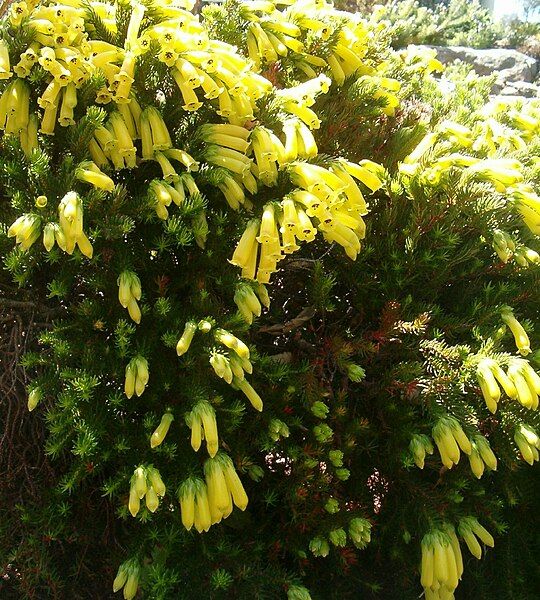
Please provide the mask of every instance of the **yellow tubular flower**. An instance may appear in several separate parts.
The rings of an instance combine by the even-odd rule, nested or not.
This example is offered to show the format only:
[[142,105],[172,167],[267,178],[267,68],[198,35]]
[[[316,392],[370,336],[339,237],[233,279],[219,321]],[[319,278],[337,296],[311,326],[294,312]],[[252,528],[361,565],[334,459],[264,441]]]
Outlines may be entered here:
[[146,473],[146,469],[143,466],[136,468],[133,477],[133,485],[139,499],[142,499],[146,493],[148,488]]
[[179,498],[181,509],[181,517],[182,523],[187,530],[189,531],[194,524],[195,516],[195,492],[196,486],[191,479],[189,479],[183,482],[179,490]]
[[434,563],[434,579],[435,577],[441,582],[446,582],[448,579],[448,566],[446,560],[446,554],[444,545],[440,535],[436,535],[433,545]]
[[[212,525],[215,524],[220,523],[223,518],[223,510],[219,509],[216,502],[216,495],[214,482],[212,480],[206,479],[206,487],[207,493],[210,522]],[[228,508],[228,497],[226,500],[227,504],[226,508]]]
[[219,188],[223,193],[230,207],[234,210],[238,210],[241,204],[244,204],[245,200],[245,196],[242,187],[231,177],[226,177],[222,183],[218,185]]
[[299,118],[311,129],[319,129],[321,122],[316,113],[309,108],[305,106],[300,105],[293,101],[288,101],[283,104],[283,109],[287,112],[291,113]]
[[230,494],[228,490],[223,472],[221,466],[221,462],[216,458],[209,458],[205,461],[204,468],[205,477],[211,498],[209,499],[222,513],[227,510],[229,503],[229,498]]
[[514,440],[523,458],[528,464],[532,465],[535,460],[535,456],[533,452],[534,447],[530,445],[526,438],[521,431],[517,430],[514,435]]
[[206,161],[212,164],[229,169],[230,171],[239,175],[243,175],[247,170],[249,172],[251,160],[240,153],[232,150],[215,145],[209,145],[206,149],[204,157]]
[[117,104],[118,112],[121,114],[128,131],[132,139],[138,139],[138,132],[132,113],[128,104]]
[[377,175],[376,175],[369,169],[346,160],[340,159],[338,162],[351,176],[360,181],[373,192],[377,191],[382,186],[382,182]]
[[476,444],[473,443],[471,454],[469,456],[469,460],[472,473],[479,479],[482,477],[484,470],[484,463],[481,458],[480,454],[477,449]]
[[182,58],[178,58],[175,64],[176,69],[181,77],[182,84],[189,88],[194,89],[200,86],[202,82],[201,78],[193,64],[186,60]]
[[164,151],[164,155],[169,158],[177,161],[184,165],[187,168],[188,172],[195,171],[199,171],[199,163],[191,156],[183,150],[179,149],[169,149]]
[[230,263],[239,267],[243,268],[247,266],[252,256],[254,247],[256,248],[256,242],[257,234],[259,231],[260,223],[259,219],[253,219],[248,222],[247,226],[230,261]]
[[81,253],[88,258],[91,259],[93,255],[93,248],[89,240],[83,232],[80,233],[76,239],[76,243]]
[[430,588],[434,582],[434,555],[431,534],[426,534],[423,538],[421,544],[422,559],[421,562],[421,585],[425,588]]
[[240,479],[237,474],[232,461],[229,456],[221,453],[220,458],[222,462],[224,476],[227,486],[231,493],[234,504],[243,511],[244,511],[248,503],[248,498]]
[[4,40],[0,40],[0,79],[7,79],[11,78],[13,74],[10,70],[10,66],[9,53],[8,48]]
[[252,22],[248,27],[255,39],[257,44],[259,56],[263,57],[268,63],[277,62],[278,56],[266,33],[259,24]]
[[494,547],[494,539],[492,535],[479,523],[477,519],[471,519],[471,529],[474,534],[486,545],[490,547]]
[[108,159],[107,158],[101,147],[93,137],[89,143],[88,148],[93,161],[99,168],[106,167],[109,165]]
[[53,223],[47,223],[43,230],[43,242],[45,249],[49,252],[53,248],[55,241],[55,229],[57,225]]
[[130,134],[127,126],[120,112],[112,112],[109,116],[109,122],[112,128],[120,155],[127,158],[133,154],[135,150],[132,138]]
[[512,310],[508,307],[507,307],[501,311],[501,319],[508,325],[514,336],[516,345],[520,353],[524,356],[528,355],[531,352],[529,339],[527,334],[519,322],[514,316]]
[[235,380],[236,385],[246,396],[252,405],[257,411],[261,412],[263,408],[263,404],[262,400],[258,394],[254,389],[247,381],[246,378],[242,380]]
[[219,445],[218,431],[217,428],[216,417],[214,409],[208,402],[203,402],[198,403],[194,409],[194,413],[198,415],[202,424],[208,452],[210,457],[214,457],[218,451]]
[[525,408],[533,409],[537,403],[538,397],[535,391],[528,384],[521,371],[520,367],[514,363],[508,368],[508,375],[517,390],[517,399]]
[[209,362],[217,376],[224,379],[228,384],[232,383],[233,375],[229,363],[228,358],[224,355],[215,351],[213,351],[210,356]]
[[298,149],[298,157],[307,159],[315,157],[318,153],[318,150],[314,136],[306,125],[298,120],[296,125],[296,129]]
[[179,180],[179,176],[178,174],[168,159],[163,153],[159,151],[155,151],[154,154],[155,159],[159,164],[162,170],[163,175],[163,179],[168,182],[174,182]]
[[45,109],[41,123],[41,126],[39,131],[45,135],[54,135],[54,130],[56,121],[57,109],[57,105],[52,105],[45,108]]
[[285,135],[285,162],[290,162],[298,157],[299,153],[298,143],[297,128],[297,119],[289,119],[284,122],[283,127],[283,131]]
[[481,457],[488,469],[493,470],[497,470],[497,459],[491,448],[487,439],[484,436],[478,435],[473,437],[473,441]]
[[146,494],[145,500],[146,506],[150,512],[154,513],[159,506],[159,500],[157,495],[155,491],[151,485]]
[[459,534],[465,542],[468,548],[472,555],[479,559],[481,558],[482,554],[482,550],[476,538],[473,534],[469,518],[462,518],[459,523],[458,530]]
[[446,557],[446,561],[448,577],[446,583],[446,588],[452,590],[452,591],[456,589],[459,583],[456,560],[452,546],[449,543],[444,546],[444,550]]
[[196,323],[192,321],[188,321],[185,325],[184,331],[177,344],[176,349],[178,357],[186,353],[189,348],[192,341],[194,335],[197,329]]
[[192,87],[187,82],[184,77],[178,69],[175,68],[170,71],[182,95],[184,103],[182,107],[185,110],[189,112],[197,111],[202,105]]
[[146,10],[145,6],[137,2],[132,4],[133,9],[131,14],[126,36],[125,45],[126,49],[130,50],[137,46],[136,44],[140,26],[144,17],[145,10]]
[[521,359],[514,359],[510,364],[509,370],[511,368],[517,370],[523,377],[527,383],[533,397],[533,408],[537,408],[537,403],[535,398],[540,392],[540,378],[528,361]]
[[77,179],[89,183],[95,187],[101,189],[111,192],[114,190],[115,185],[112,179],[102,172],[94,162],[90,161],[85,161],[80,163],[76,170],[75,175]]
[[231,99],[225,87],[219,96],[218,95],[219,109],[216,113],[222,117],[229,118],[233,113],[233,107]]
[[128,508],[132,516],[135,517],[140,509],[140,500],[138,496],[134,487],[132,486],[130,490],[129,497]]
[[255,279],[257,268],[257,261],[259,245],[257,241],[255,240],[252,245],[250,252],[249,257],[246,263],[242,268],[241,274],[243,278],[252,280]]
[[451,457],[448,450],[444,440],[442,434],[440,423],[438,423],[433,429],[432,435],[435,442],[439,451],[442,463],[450,470],[453,466],[454,462]]
[[223,91],[224,91],[224,87],[220,86],[210,75],[200,69],[196,69],[197,73],[200,79],[200,84],[204,92],[204,97],[210,100],[218,98]]
[[193,449],[197,452],[201,446],[202,440],[202,422],[199,416],[192,411],[186,417],[186,421],[191,430],[191,438],[190,442]]
[[127,580],[129,571],[128,572],[128,567],[124,562],[119,568],[116,576],[113,582],[113,593],[115,593],[124,587]]
[[113,149],[117,147],[117,141],[113,137],[111,133],[106,127],[100,126],[95,130],[94,134],[95,138],[100,145],[103,150],[105,154],[109,154]]
[[331,52],[326,58],[329,67],[331,72],[332,78],[338,86],[342,86],[345,81],[346,75],[337,57]]
[[230,366],[233,373],[234,377],[240,380],[244,379],[245,375],[242,365],[242,360],[234,353],[230,355]]
[[493,360],[485,359],[486,363],[489,367],[496,379],[502,387],[509,398],[513,399],[517,399],[517,391],[515,387],[510,379],[499,365]]
[[200,533],[203,531],[208,531],[212,523],[210,512],[210,508],[208,500],[208,493],[206,485],[201,481],[196,494],[196,504],[195,513],[198,518],[200,530],[197,526],[197,520],[195,520],[195,526]]
[[154,149],[152,131],[151,126],[145,110],[141,115],[140,126],[140,134],[142,145],[142,156],[143,160],[149,160],[153,159],[153,155]]
[[239,152],[245,154],[249,146],[249,142],[240,137],[217,133],[213,133],[211,129],[207,133],[203,133],[201,136],[203,140],[238,151]]
[[124,600],[132,600],[135,596],[137,592],[138,587],[139,575],[138,571],[131,571],[128,576],[126,583],[123,590]]
[[261,68],[261,62],[262,56],[259,51],[259,47],[255,36],[252,30],[248,27],[246,43],[247,42],[248,55],[253,64],[254,70],[258,72]]
[[164,440],[167,434],[174,417],[169,411],[163,415],[160,423],[156,429],[153,433],[150,440],[150,444],[152,448],[153,448],[161,444]]
[[276,229],[274,205],[270,203],[264,206],[260,228],[260,232],[257,241],[262,244],[267,244],[275,242],[275,233]]
[[32,214],[24,214],[17,219],[8,229],[8,237],[16,237],[16,241],[19,243],[33,239],[36,234],[40,236],[41,219],[38,215]]

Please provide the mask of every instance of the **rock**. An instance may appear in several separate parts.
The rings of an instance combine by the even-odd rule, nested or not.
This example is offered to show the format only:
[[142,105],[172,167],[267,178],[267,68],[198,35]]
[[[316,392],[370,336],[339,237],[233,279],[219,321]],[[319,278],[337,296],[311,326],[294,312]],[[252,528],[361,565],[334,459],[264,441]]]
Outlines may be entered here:
[[427,46],[436,50],[438,59],[444,64],[449,64],[457,60],[471,64],[478,75],[485,76],[498,72],[498,79],[504,82],[524,82],[529,83],[533,82],[539,71],[539,64],[535,59],[515,50],[505,49],[476,49],[458,46],[441,47],[437,46]]
[[497,93],[504,96],[518,96],[526,98],[534,98],[539,97],[540,93],[540,88],[536,85],[522,81],[517,82],[510,82]]

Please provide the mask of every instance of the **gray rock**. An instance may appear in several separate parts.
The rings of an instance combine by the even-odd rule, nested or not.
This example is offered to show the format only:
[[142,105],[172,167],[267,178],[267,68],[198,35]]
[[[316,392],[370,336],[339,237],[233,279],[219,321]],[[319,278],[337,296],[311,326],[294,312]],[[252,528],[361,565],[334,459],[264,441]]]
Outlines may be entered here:
[[522,81],[517,82],[508,82],[506,86],[501,89],[498,94],[506,96],[519,96],[527,98],[535,98],[539,96],[540,88],[536,85]]
[[485,76],[497,72],[499,81],[507,82],[533,82],[539,71],[538,62],[533,58],[515,50],[505,49],[476,49],[458,46],[441,47],[437,46],[427,46],[436,50],[438,59],[444,64],[450,64],[457,60],[471,64],[478,75]]

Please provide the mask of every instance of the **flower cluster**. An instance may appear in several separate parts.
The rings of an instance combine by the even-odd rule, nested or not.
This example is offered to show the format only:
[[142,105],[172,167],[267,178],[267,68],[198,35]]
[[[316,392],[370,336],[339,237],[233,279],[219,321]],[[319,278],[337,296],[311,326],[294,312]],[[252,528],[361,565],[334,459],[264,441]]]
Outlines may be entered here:
[[166,489],[158,470],[152,466],[138,466],[135,470],[130,482],[130,488],[128,508],[133,517],[137,515],[140,509],[140,501],[145,498],[146,508],[152,513],[156,511],[159,505],[159,498],[165,495]]
[[141,317],[141,312],[137,302],[140,301],[142,294],[140,278],[133,272],[129,271],[124,271],[118,276],[117,283],[119,287],[118,296],[119,301],[122,306],[127,309],[130,316],[135,323],[140,323]]
[[179,490],[179,497],[183,524],[189,531],[193,525],[199,532],[206,531],[213,525],[230,515],[233,509],[233,504],[243,511],[247,507],[248,499],[242,484],[237,474],[232,461],[228,455],[220,451],[217,455],[206,460],[204,467],[205,481],[197,478],[191,477],[184,481]]
[[[425,534],[421,543],[422,556],[421,563],[421,583],[424,588],[426,599],[435,600],[453,598],[453,594],[463,574],[463,560],[459,540],[453,525],[447,522],[439,529],[435,529]],[[457,528],[459,536],[463,539],[473,556],[480,559],[482,552],[478,539],[488,546],[493,547],[494,543],[493,537],[478,521],[475,517],[465,517],[460,520]]]
[[459,462],[460,458],[460,450],[469,456],[473,448],[470,441],[463,431],[458,421],[452,417],[441,417],[433,428],[432,436],[439,451],[442,463],[449,469]]

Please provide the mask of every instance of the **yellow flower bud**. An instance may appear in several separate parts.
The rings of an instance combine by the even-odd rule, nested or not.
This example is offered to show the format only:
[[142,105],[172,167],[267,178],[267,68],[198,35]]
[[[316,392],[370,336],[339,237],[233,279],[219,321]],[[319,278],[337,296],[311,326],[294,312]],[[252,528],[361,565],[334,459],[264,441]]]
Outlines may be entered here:
[[154,513],[159,506],[159,500],[157,495],[153,487],[149,486],[146,493],[145,502],[146,506],[150,512]]
[[184,331],[178,342],[176,347],[177,355],[180,356],[186,353],[189,348],[192,341],[194,335],[197,329],[196,323],[192,321],[188,321],[185,325]]
[[260,397],[251,385],[250,385],[245,378],[244,380],[235,380],[236,385],[246,396],[254,408],[260,412],[262,411],[263,407],[263,403]]
[[529,339],[527,334],[521,325],[514,316],[512,310],[508,307],[501,312],[501,319],[508,325],[514,336],[516,345],[520,353],[525,356],[531,352]]
[[95,163],[91,161],[83,161],[77,168],[75,174],[79,180],[89,183],[95,187],[101,189],[111,192],[113,191],[115,186],[113,181],[110,177],[103,173]]
[[140,500],[136,491],[133,485],[130,490],[129,497],[128,507],[131,514],[134,518],[140,510]]
[[191,529],[194,523],[195,515],[195,492],[193,484],[190,480],[186,480],[179,489],[179,498],[181,509],[181,519],[184,526],[188,531]]
[[124,600],[132,600],[136,595],[138,587],[138,583],[139,577],[138,572],[132,571],[128,576],[127,582],[124,587],[123,596],[124,594]]
[[36,387],[31,390],[28,396],[28,400],[27,407],[30,412],[34,410],[40,401],[42,397],[42,393],[40,388]]
[[54,135],[54,130],[56,122],[57,106],[53,104],[53,105],[46,107],[43,116],[40,129],[40,132],[46,135]]
[[169,411],[163,415],[160,423],[156,429],[153,433],[150,440],[150,444],[152,448],[153,448],[161,444],[165,438],[167,434],[174,417]]
[[7,45],[4,40],[0,40],[0,79],[7,79],[11,78],[13,74],[10,70],[10,66],[9,53]]

